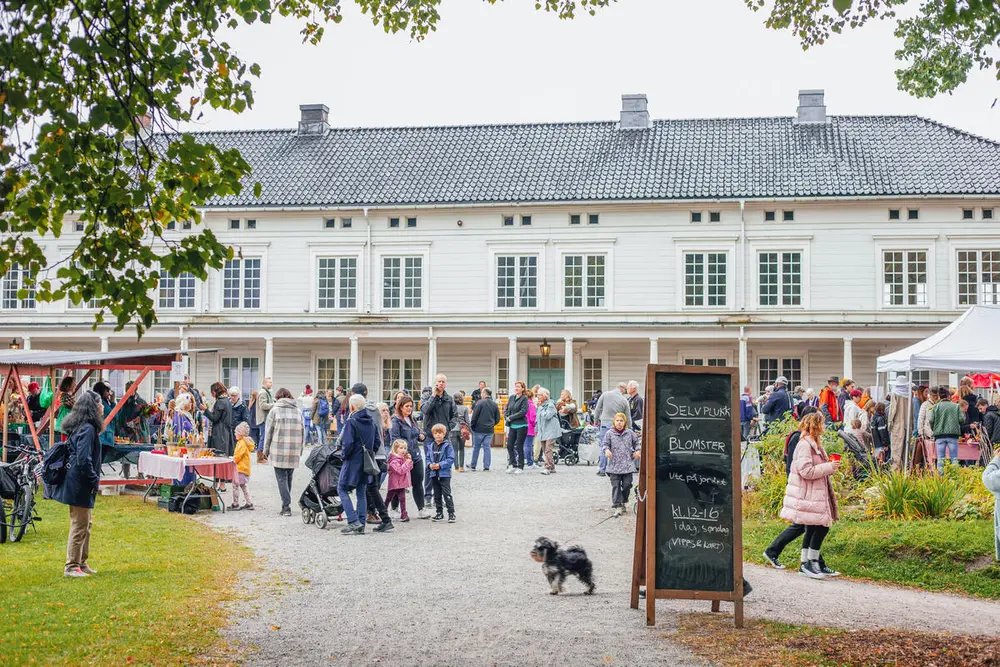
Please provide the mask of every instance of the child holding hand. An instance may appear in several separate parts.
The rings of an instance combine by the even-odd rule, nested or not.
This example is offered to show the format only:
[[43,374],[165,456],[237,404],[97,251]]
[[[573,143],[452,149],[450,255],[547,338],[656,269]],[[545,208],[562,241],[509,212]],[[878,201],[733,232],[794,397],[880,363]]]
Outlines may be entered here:
[[453,524],[456,520],[455,511],[451,489],[452,468],[455,458],[453,446],[445,440],[447,429],[444,424],[437,424],[431,429],[434,441],[428,449],[428,474],[430,478],[436,512],[431,521],[438,522],[444,520],[443,505],[448,509],[448,522]]
[[390,506],[393,500],[398,500],[401,513],[400,518],[401,522],[409,522],[409,518],[406,507],[406,491],[411,485],[410,473],[413,467],[413,461],[408,449],[407,440],[397,439],[392,443],[390,455],[388,459],[388,491],[385,501],[386,506]]
[[616,413],[613,422],[613,428],[606,432],[602,445],[608,461],[607,471],[612,487],[612,499],[615,517],[622,515],[631,492],[635,467],[633,461],[640,458],[640,450],[641,446],[637,434],[633,429],[627,428],[627,421],[624,413]]
[[[234,430],[237,441],[234,453],[234,460],[237,466],[236,479],[233,480],[233,502],[229,509],[234,510],[254,510],[251,496],[247,485],[251,471],[251,459],[250,454],[255,451],[255,443],[249,436],[249,425],[245,422],[241,422]],[[239,495],[241,489],[246,501],[242,508],[239,505]]]

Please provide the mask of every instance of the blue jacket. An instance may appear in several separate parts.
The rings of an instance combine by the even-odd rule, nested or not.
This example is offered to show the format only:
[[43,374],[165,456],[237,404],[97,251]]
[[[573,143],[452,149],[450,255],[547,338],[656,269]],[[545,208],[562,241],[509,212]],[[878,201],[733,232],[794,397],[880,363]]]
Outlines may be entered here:
[[369,411],[362,409],[352,414],[345,422],[341,441],[343,464],[339,479],[339,484],[350,489],[358,487],[363,481],[368,481],[364,473],[363,447],[374,453],[377,437],[376,426]]
[[[101,444],[106,446],[113,447],[115,444],[115,430],[114,425],[117,418],[116,414],[116,419],[112,420],[101,433],[99,437]],[[102,399],[102,402],[105,419],[110,414],[114,407],[115,406]]]
[[423,458],[423,447],[418,438],[422,432],[420,428],[416,425],[416,421],[411,419],[410,423],[404,420],[397,415],[393,415],[391,419],[388,447],[391,451],[391,443],[398,439],[406,440],[408,446],[408,450],[415,465]]
[[102,446],[94,425],[89,423],[79,426],[68,439],[67,444],[69,449],[68,468],[64,482],[57,486],[49,487],[49,496],[60,503],[83,508],[93,508],[99,483],[102,463]]
[[433,463],[438,463],[442,466],[437,470],[433,470],[428,467],[426,472],[429,478],[437,477],[444,478],[450,478],[452,475],[452,468],[454,464],[455,456],[453,446],[446,440],[439,445],[434,441],[426,448],[428,466]]
[[761,410],[769,422],[782,419],[786,414],[792,410],[792,400],[785,387],[782,387],[774,390],[765,403]]

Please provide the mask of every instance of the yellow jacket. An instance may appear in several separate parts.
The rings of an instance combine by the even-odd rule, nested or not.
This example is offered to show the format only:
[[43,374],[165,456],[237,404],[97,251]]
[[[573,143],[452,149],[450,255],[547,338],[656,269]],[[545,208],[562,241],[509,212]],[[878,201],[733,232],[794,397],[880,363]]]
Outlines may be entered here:
[[255,451],[255,442],[249,437],[243,437],[238,440],[235,449],[234,456],[234,460],[237,465],[238,472],[243,474],[249,476],[251,472],[251,460],[250,453]]

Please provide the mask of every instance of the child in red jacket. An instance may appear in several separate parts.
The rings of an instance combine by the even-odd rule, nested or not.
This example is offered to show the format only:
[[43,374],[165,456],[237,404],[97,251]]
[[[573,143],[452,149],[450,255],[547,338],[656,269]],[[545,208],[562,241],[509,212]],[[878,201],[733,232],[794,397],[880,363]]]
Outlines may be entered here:
[[401,512],[400,517],[401,522],[408,522],[409,518],[406,509],[406,490],[411,487],[410,472],[413,467],[412,457],[408,452],[407,442],[402,439],[397,439],[392,443],[391,452],[387,462],[388,468],[388,493],[385,502],[388,507],[394,499],[398,499]]

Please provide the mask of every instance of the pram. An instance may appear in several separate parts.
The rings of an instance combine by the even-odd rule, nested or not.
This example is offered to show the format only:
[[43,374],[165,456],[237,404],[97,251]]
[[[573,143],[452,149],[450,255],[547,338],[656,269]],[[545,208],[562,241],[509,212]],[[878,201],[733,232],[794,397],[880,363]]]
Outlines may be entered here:
[[556,441],[557,445],[557,449],[553,454],[553,462],[558,464],[561,460],[565,465],[576,465],[579,461],[579,455],[578,450],[580,439],[585,427],[579,427],[574,429],[564,430],[562,436]]
[[598,426],[594,425],[588,425],[583,428],[578,441],[578,458],[589,465],[599,462],[600,456],[600,430]]
[[336,493],[342,462],[335,442],[312,449],[306,461],[306,465],[312,472],[312,477],[302,494],[299,503],[301,508],[303,524],[315,523],[319,529],[327,529],[330,518],[335,517],[343,512],[343,507]]
[[849,454],[860,463],[860,467],[854,467],[853,475],[858,480],[866,479],[875,469],[875,464],[872,457],[863,443],[859,442],[855,436],[842,430],[838,430],[838,435],[844,441],[845,454]]

